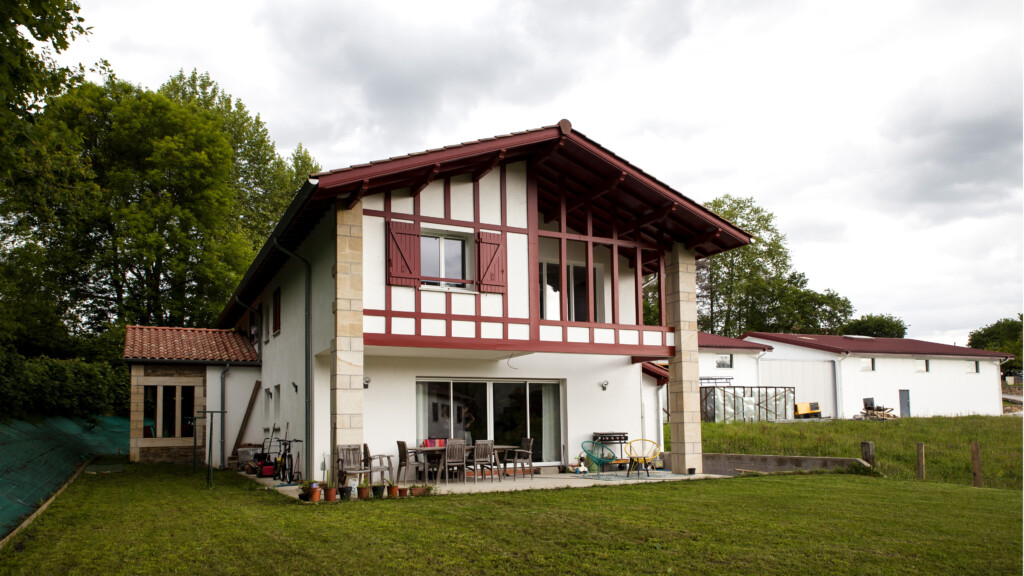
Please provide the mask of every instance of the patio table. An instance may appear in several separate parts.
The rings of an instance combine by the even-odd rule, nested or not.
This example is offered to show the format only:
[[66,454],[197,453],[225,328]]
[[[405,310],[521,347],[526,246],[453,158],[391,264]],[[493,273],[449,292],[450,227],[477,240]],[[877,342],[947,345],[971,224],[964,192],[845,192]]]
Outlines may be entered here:
[[[439,470],[445,465],[444,461],[446,453],[446,446],[421,446],[417,448],[417,455],[422,455],[425,468],[425,471],[429,469],[429,463],[434,460],[441,459]],[[494,448],[495,453],[519,449],[519,445],[495,445]],[[474,448],[473,446],[466,446],[467,458],[467,462],[470,458]],[[440,472],[435,479],[435,484],[439,483]],[[425,481],[427,481],[426,472],[425,473]]]

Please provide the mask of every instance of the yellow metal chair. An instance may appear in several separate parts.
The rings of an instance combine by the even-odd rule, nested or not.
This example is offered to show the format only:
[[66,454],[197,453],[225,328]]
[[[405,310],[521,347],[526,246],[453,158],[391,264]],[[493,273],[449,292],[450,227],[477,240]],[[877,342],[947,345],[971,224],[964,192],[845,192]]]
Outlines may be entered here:
[[660,447],[657,443],[651,440],[643,439],[638,439],[629,442],[626,447],[626,454],[629,459],[627,474],[627,479],[635,468],[639,479],[641,467],[650,477],[649,471],[661,453]]

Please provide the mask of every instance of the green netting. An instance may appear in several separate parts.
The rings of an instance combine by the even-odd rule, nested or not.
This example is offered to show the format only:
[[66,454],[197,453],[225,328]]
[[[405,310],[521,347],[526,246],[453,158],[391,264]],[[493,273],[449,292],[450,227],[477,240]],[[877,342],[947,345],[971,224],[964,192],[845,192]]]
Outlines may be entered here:
[[38,423],[15,421],[0,423],[0,537],[14,529],[23,517],[31,513],[67,480],[79,464],[96,454],[128,454],[128,418],[103,417],[93,428],[82,422],[59,418],[48,419]]

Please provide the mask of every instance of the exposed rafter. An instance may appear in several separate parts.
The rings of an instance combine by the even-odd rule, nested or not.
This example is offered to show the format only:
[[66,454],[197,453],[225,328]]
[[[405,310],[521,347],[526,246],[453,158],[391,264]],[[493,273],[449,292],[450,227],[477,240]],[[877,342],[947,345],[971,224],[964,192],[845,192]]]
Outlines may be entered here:
[[477,182],[499,165],[506,155],[507,149],[502,149],[492,158],[491,162],[474,171],[472,175],[472,181]]
[[640,232],[643,227],[666,217],[677,209],[677,204],[671,204],[649,212],[635,222],[632,226],[630,232],[635,233]]
[[597,199],[612,191],[616,190],[626,179],[627,174],[624,170],[619,176],[611,180],[601,189],[597,192],[590,195],[589,198],[585,197],[576,201],[572,204],[566,207],[566,211],[571,212],[583,206],[588,199],[592,201]]
[[346,200],[346,210],[350,209],[366,195],[369,189],[369,179],[364,179],[359,188],[354,191]]
[[700,235],[687,242],[684,247],[688,250],[691,250],[698,246],[706,243],[719,237],[722,231],[722,228],[715,228]]
[[550,146],[538,155],[535,164],[536,166],[540,166],[553,157],[564,145],[566,140],[566,136],[559,137],[557,141],[553,142]]
[[420,181],[411,188],[411,196],[415,197],[427,187],[436,177],[440,171],[441,165],[440,163],[435,163],[424,175]]

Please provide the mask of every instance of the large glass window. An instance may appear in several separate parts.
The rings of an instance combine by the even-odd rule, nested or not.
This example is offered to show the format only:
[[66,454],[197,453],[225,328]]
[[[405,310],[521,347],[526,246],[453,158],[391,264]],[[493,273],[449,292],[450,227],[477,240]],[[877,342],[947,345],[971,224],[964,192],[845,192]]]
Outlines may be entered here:
[[195,402],[196,386],[144,386],[143,391],[143,438],[157,438],[191,437],[195,434],[194,423],[189,420],[195,416]]
[[519,445],[524,437],[534,438],[533,449],[535,462],[560,462],[562,455],[560,388],[558,382],[495,381],[491,382],[469,381],[417,381],[417,433],[419,441],[429,438],[463,438],[470,444],[481,439],[493,439],[498,445]]

